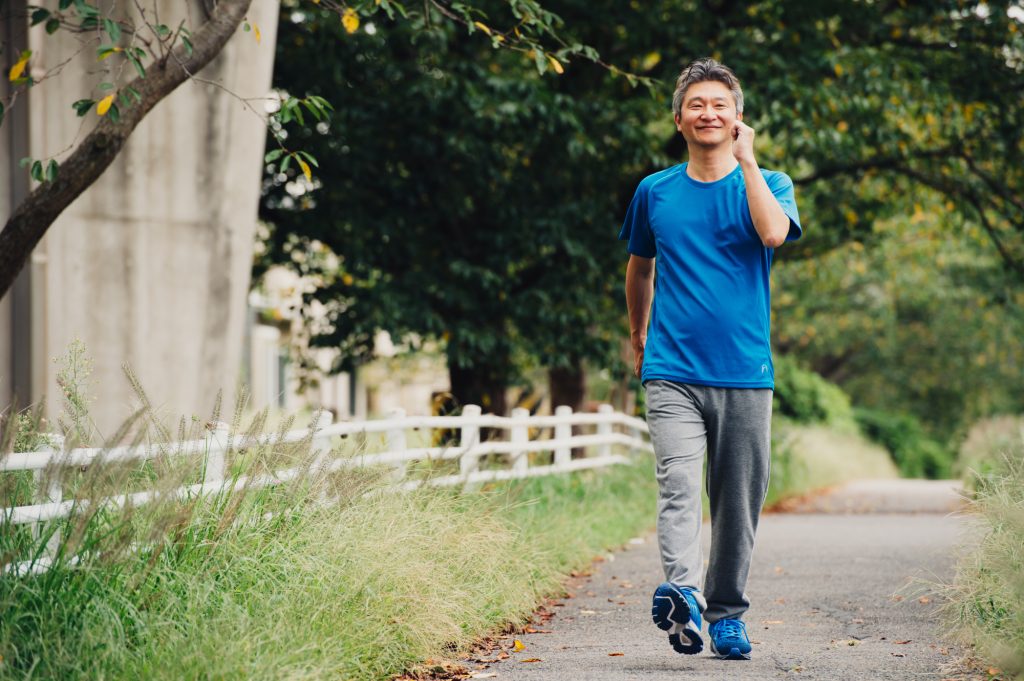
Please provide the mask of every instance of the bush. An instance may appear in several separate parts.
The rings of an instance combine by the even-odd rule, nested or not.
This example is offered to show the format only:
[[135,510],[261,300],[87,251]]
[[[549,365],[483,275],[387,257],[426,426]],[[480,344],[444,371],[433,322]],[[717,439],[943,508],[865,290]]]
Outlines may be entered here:
[[955,474],[962,477],[969,488],[975,488],[979,479],[983,479],[1001,469],[1002,458],[1024,439],[1024,416],[1002,415],[981,420],[975,423],[970,429],[960,447],[954,471]]
[[800,366],[794,358],[783,355],[775,357],[775,393],[774,412],[799,423],[820,423],[841,427],[853,425],[853,414],[849,397],[840,387],[828,381],[813,371]]
[[927,435],[919,421],[911,415],[864,408],[854,409],[855,419],[865,435],[887,448],[904,476],[937,479],[948,478],[951,474],[954,456],[952,451]]

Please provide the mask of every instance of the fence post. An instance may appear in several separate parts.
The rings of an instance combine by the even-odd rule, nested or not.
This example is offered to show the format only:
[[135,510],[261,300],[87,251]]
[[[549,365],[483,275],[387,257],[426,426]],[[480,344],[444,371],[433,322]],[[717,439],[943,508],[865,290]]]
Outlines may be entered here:
[[[528,451],[524,449],[522,450],[513,450],[510,457],[511,467],[512,471],[521,472],[526,471],[529,465],[528,455]],[[526,423],[522,425],[513,425],[510,430],[510,442],[514,444],[523,444],[529,442],[529,427]],[[514,408],[511,412],[512,419],[528,419],[530,415],[529,409],[524,408]]]
[[310,471],[314,484],[320,487],[318,498],[321,505],[326,505],[330,502],[326,470],[330,460],[331,447],[329,437],[319,437],[319,432],[333,424],[333,414],[330,410],[322,409],[310,427],[312,432],[310,442],[312,457]]
[[[609,419],[608,421],[600,421],[597,426],[597,435],[609,436],[613,434],[613,425]],[[610,442],[598,445],[597,454],[600,458],[612,455],[612,446]],[[598,413],[610,419],[614,411],[614,407],[608,404],[602,404],[598,406]]]
[[[401,427],[386,430],[386,450],[389,452],[400,452],[407,449],[407,443],[405,429]],[[407,464],[403,462],[395,465],[391,477],[393,482],[398,483],[402,481],[406,475]],[[390,413],[389,419],[404,419],[406,416],[406,410],[399,408]]]
[[[62,488],[61,481],[63,469],[59,460],[63,455],[64,437],[60,435],[50,435],[51,441],[39,450],[49,453],[47,467],[33,471],[33,479],[35,486],[37,503],[58,503],[62,501]],[[61,533],[57,528],[53,533],[47,543],[46,553],[51,558],[55,556],[59,548],[61,540]],[[40,523],[36,522],[32,526],[32,534],[34,539],[39,540],[41,532]],[[61,522],[57,520],[50,522]]]
[[[566,446],[555,447],[553,464],[558,465],[565,465],[571,462],[571,447]],[[555,426],[554,432],[554,436],[556,440],[568,439],[572,437],[572,425],[568,423],[560,423]],[[566,405],[556,406],[555,413],[556,417],[565,418],[571,417],[573,410],[571,406]]]
[[217,422],[207,437],[203,485],[221,483],[225,480],[227,472],[227,451],[229,446],[230,426],[224,422]]
[[[461,429],[459,446],[462,451],[460,458],[460,474],[465,477],[479,469],[479,454],[474,451],[480,443],[480,429],[478,425],[464,424]],[[478,418],[482,412],[481,407],[477,405],[466,405],[462,411],[462,416],[466,418]],[[466,483],[462,489],[468,491],[476,486]]]

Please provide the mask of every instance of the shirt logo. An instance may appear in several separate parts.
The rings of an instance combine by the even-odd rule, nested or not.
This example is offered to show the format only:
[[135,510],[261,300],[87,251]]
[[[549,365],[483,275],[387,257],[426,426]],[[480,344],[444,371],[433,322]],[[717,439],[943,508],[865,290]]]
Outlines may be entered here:
[[763,375],[768,372],[768,368],[766,364],[762,364],[761,367],[761,374]]

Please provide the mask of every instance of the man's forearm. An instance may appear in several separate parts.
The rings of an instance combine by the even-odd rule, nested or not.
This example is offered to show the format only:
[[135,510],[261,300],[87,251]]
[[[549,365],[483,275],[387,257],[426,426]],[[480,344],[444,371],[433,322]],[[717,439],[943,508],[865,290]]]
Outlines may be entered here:
[[653,299],[653,260],[649,265],[639,264],[635,258],[631,258],[627,268],[627,272],[625,289],[630,328],[631,343],[635,346],[645,344],[651,304]]
[[741,162],[749,208],[755,229],[766,247],[775,248],[783,244],[789,232],[789,218],[785,213],[769,187],[756,162]]

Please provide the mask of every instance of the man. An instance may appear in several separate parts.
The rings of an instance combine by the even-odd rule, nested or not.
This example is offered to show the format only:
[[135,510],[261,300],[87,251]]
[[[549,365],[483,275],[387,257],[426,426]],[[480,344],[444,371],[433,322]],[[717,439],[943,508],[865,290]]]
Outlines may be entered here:
[[[674,122],[687,143],[689,161],[643,178],[629,207],[619,239],[628,240],[626,293],[636,373],[645,385],[648,423],[656,458],[656,476],[659,484],[658,537],[666,580],[654,593],[652,615],[658,627],[669,632],[670,645],[679,653],[696,654],[702,650],[701,621],[707,619],[712,653],[727,659],[749,659],[751,647],[742,618],[750,603],[744,593],[759,515],[768,486],[770,461],[770,425],[774,379],[769,337],[770,301],[769,278],[773,249],[802,235],[791,179],[783,173],[759,169],[754,155],[754,130],[743,123],[743,93],[734,72],[712,59],[700,59],[687,66],[679,76],[673,99]],[[704,589],[702,593],[701,507],[700,480],[705,450],[707,454],[706,484],[710,502],[712,542]],[[654,292],[655,258],[657,263],[657,296]]]

